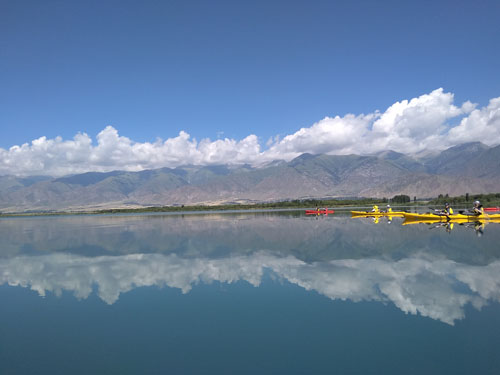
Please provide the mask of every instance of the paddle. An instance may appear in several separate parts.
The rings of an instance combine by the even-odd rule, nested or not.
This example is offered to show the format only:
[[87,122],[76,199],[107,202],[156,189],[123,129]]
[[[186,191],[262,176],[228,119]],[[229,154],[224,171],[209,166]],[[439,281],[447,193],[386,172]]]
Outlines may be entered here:
[[489,215],[485,212],[479,213],[470,212],[469,210],[459,210],[459,212],[460,214],[472,217],[478,216],[482,215],[484,219],[489,219]]
[[434,210],[434,214],[438,216],[446,216],[447,220],[447,221],[451,220],[451,219],[448,213],[443,212],[443,210],[433,209]]
[[468,216],[475,216],[478,214],[468,211],[470,210],[459,210],[458,212],[463,215]]
[[468,215],[471,213],[467,210],[458,210],[459,213],[463,215]]
[[426,224],[430,226],[429,229],[430,230],[437,228],[439,228],[443,226],[443,224],[447,224],[443,222],[444,223],[438,223],[434,225],[428,224]]

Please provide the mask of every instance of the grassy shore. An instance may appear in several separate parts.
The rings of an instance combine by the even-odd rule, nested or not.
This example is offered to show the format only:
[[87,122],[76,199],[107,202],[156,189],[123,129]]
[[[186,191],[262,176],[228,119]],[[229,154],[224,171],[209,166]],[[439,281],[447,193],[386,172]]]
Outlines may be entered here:
[[393,207],[402,206],[438,206],[442,205],[446,202],[456,205],[464,206],[471,205],[474,200],[481,200],[484,206],[500,206],[500,193],[494,194],[480,194],[476,195],[452,197],[446,196],[441,196],[433,200],[405,202],[397,203],[385,198],[381,199],[372,198],[358,199],[326,199],[316,200],[312,199],[302,200],[295,200],[265,203],[245,204],[205,205],[160,206],[137,208],[124,208],[108,209],[85,211],[34,211],[15,213],[0,213],[0,217],[23,216],[77,215],[135,213],[178,212],[217,211],[252,210],[281,209],[300,209],[318,207],[340,208],[357,207],[370,207],[374,205],[384,205],[389,202]]
[[443,205],[447,202],[453,205],[459,205],[463,206],[472,205],[474,201],[479,200],[484,207],[500,207],[500,193],[493,193],[491,194],[484,194],[464,195],[452,197],[440,195],[439,197],[433,200],[429,201],[429,204],[434,205]]
[[387,199],[369,199],[354,199],[346,200],[328,199],[316,200],[312,199],[250,204],[233,204],[211,205],[193,205],[171,206],[158,206],[138,208],[123,208],[83,211],[34,211],[15,213],[4,213],[0,215],[4,217],[9,216],[24,216],[75,215],[129,213],[144,213],[167,212],[220,211],[245,210],[286,209],[298,209],[316,207],[328,207],[332,208],[340,207],[381,205],[387,203]]

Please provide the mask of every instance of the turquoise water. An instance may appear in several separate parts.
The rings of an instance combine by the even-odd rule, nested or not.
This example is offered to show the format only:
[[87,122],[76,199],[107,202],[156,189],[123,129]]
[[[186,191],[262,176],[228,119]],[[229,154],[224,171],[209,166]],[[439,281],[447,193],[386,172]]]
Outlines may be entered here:
[[12,218],[0,218],[0,374],[170,373],[175,374],[368,374],[497,374],[500,364],[500,224],[402,225],[402,219],[353,219],[341,213],[324,217],[305,217],[302,212],[190,215],[124,215]]

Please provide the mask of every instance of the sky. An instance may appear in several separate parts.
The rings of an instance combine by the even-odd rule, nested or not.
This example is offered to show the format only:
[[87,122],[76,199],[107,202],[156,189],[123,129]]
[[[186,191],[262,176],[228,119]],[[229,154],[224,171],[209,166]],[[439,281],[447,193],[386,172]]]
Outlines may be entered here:
[[29,175],[60,175],[90,171],[137,170],[193,164],[247,163],[258,166],[276,159],[290,160],[304,152],[338,154],[369,154],[388,149],[412,153],[439,150],[468,141],[480,141],[491,146],[500,144],[500,1],[250,1],[84,1],[35,1],[0,0],[0,174]]

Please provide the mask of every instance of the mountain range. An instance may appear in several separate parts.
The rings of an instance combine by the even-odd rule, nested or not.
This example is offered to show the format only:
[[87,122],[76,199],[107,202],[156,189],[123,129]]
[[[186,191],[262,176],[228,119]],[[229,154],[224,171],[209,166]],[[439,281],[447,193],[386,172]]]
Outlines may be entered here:
[[440,194],[452,195],[500,192],[500,146],[490,147],[476,141],[453,147],[437,154],[417,158],[392,151],[385,151],[371,156],[349,155],[319,155],[303,154],[289,162],[275,161],[259,168],[246,165],[186,166],[175,168],[165,168],[136,172],[116,171],[104,173],[92,172],[55,178],[39,176],[30,177],[0,176],[0,209],[4,212],[35,210],[89,210],[107,208],[202,204],[243,203],[313,198],[372,197],[391,197],[400,193],[419,198],[435,197]]

